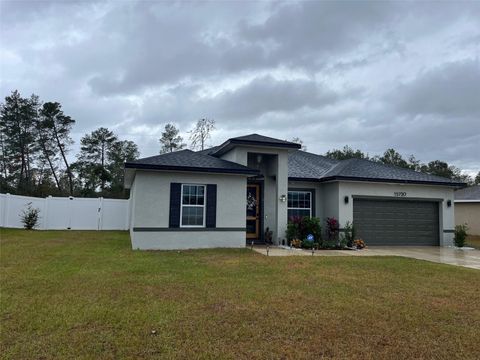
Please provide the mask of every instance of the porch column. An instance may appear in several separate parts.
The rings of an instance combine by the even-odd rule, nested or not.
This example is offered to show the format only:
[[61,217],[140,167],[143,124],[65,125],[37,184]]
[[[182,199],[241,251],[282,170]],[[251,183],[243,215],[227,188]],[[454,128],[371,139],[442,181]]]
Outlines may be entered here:
[[274,235],[276,240],[276,244],[281,244],[283,239],[285,239],[285,233],[287,226],[287,219],[288,215],[287,206],[287,201],[282,201],[280,200],[283,195],[286,197],[288,196],[288,155],[287,151],[283,151],[278,153],[277,160],[276,183],[276,197],[275,201],[276,205],[276,231]]

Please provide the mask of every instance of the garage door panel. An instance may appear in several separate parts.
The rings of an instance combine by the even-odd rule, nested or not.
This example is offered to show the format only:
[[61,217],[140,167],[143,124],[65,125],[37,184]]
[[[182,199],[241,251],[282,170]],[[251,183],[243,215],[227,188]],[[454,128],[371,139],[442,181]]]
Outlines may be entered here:
[[368,245],[439,245],[439,216],[438,203],[425,201],[386,200],[364,199],[354,199],[353,208],[353,218],[358,236],[366,241]]

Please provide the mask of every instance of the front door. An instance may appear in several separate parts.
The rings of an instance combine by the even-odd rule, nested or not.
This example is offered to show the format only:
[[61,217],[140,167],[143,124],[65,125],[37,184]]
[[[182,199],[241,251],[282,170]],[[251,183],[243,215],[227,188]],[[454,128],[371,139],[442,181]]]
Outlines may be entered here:
[[246,239],[259,239],[260,231],[260,186],[257,184],[247,184],[246,203]]

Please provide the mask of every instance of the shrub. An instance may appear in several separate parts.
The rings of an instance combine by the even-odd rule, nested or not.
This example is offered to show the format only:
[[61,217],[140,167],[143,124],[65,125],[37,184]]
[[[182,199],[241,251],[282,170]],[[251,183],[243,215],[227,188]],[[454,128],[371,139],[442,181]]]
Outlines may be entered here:
[[327,238],[330,243],[334,243],[338,245],[339,239],[339,224],[337,220],[333,217],[329,217],[326,221],[326,226]]
[[287,226],[286,234],[287,240],[291,241],[295,239],[299,239],[300,237],[300,228],[301,218],[299,217],[294,216],[289,219]]
[[34,208],[32,207],[32,203],[28,203],[26,209],[23,210],[21,216],[20,214],[21,220],[21,221],[25,229],[29,230],[33,229],[37,226],[38,226],[40,210],[38,208]]
[[346,246],[351,247],[353,247],[354,243],[355,235],[355,229],[353,223],[352,223],[349,221],[347,221],[344,228],[345,233],[344,234],[345,238]]
[[302,223],[303,224],[302,228],[303,232],[301,235],[302,235],[302,239],[304,239],[310,234],[312,234],[314,238],[314,242],[321,242],[322,238],[322,229],[320,221],[320,219],[315,217],[304,217]]
[[468,234],[467,233],[468,229],[467,224],[463,224],[459,225],[455,226],[454,236],[454,240],[455,246],[459,247],[463,247],[465,245],[465,241]]
[[322,238],[321,236],[322,230],[320,223],[320,219],[313,217],[301,217],[295,216],[290,218],[287,225],[286,236],[289,241],[297,239],[301,240],[305,240],[310,233],[314,236],[314,242],[303,241],[303,243],[321,242]]

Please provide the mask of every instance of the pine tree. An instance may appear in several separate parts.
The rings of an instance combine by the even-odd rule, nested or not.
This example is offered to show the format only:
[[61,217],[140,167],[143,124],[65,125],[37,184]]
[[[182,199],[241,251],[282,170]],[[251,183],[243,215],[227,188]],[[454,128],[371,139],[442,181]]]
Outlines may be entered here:
[[6,169],[3,169],[8,181],[15,187],[18,192],[28,194],[32,193],[32,181],[33,163],[38,149],[36,145],[36,132],[35,128],[36,118],[36,107],[38,103],[38,97],[32,95],[30,99],[22,98],[19,92],[15,89],[10,96],[5,97],[5,103],[1,104],[0,115],[0,130],[2,134],[3,147],[2,152],[3,160],[6,165]]
[[183,138],[179,134],[179,130],[172,124],[166,124],[163,133],[162,131],[162,136],[159,140],[162,146],[161,151],[160,149],[160,154],[162,154],[179,150],[185,147],[187,145],[183,142]]
[[81,140],[81,150],[78,155],[78,161],[75,167],[78,169],[79,174],[83,179],[86,190],[90,192],[95,191],[99,185],[103,194],[107,182],[111,180],[111,175],[107,168],[107,156],[108,152],[117,139],[116,135],[111,131],[106,128],[101,127],[90,134],[85,135]]
[[[68,179],[70,195],[73,195],[73,175],[67,158],[67,154],[69,150],[69,146],[74,143],[70,136],[70,132],[75,122],[71,117],[65,115],[61,109],[61,105],[57,102],[46,102],[40,111],[41,125],[46,135],[47,142],[46,144],[51,146],[55,149],[55,153],[58,151],[64,163]],[[54,175],[57,184],[58,186],[58,180],[56,175]]]
[[108,170],[111,176],[111,180],[110,191],[115,195],[119,195],[123,193],[124,173],[124,166],[125,162],[132,161],[138,158],[139,156],[138,146],[132,141],[126,140],[121,141],[117,141],[112,144],[108,151]]

